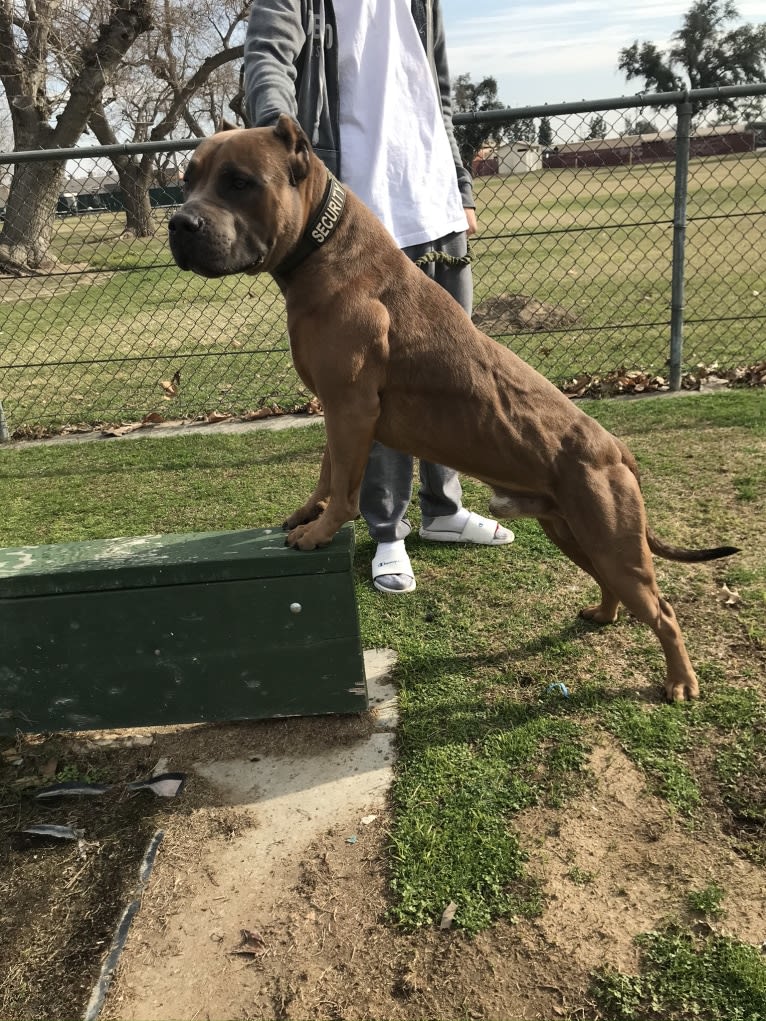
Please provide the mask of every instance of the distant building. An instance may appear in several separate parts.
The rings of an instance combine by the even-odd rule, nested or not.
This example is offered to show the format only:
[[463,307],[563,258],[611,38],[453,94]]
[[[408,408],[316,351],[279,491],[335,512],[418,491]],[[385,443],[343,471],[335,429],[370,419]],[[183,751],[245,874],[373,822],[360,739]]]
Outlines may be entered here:
[[497,155],[499,163],[498,170],[498,176],[507,176],[541,170],[543,166],[542,159],[542,147],[536,143],[514,141],[514,142],[501,145],[497,148]]
[[486,146],[479,151],[472,163],[472,172],[475,177],[488,176],[510,176],[514,174],[521,174],[542,169],[543,165],[541,146],[535,143],[514,141],[496,147]]
[[[673,160],[675,156],[676,140],[675,130],[637,135],[629,135],[592,139],[558,145],[543,152],[543,165],[547,168],[598,167]],[[752,125],[724,125],[698,127],[690,139],[690,157],[718,156],[753,151],[756,147],[756,135]]]

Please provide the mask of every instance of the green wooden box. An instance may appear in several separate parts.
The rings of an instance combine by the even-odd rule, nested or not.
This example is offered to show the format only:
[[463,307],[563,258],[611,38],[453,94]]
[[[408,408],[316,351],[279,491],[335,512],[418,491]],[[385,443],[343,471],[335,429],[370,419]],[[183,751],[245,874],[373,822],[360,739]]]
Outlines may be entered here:
[[347,525],[326,548],[305,553],[287,548],[280,529],[136,537],[0,550],[0,733],[127,727],[365,711],[368,704],[352,572],[353,530]]

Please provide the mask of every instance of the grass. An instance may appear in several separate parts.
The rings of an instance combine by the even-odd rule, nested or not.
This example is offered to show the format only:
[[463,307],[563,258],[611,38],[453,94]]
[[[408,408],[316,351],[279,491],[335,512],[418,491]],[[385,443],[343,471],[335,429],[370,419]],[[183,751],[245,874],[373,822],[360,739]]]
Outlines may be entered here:
[[[766,817],[766,702],[763,687],[766,564],[761,502],[742,491],[763,492],[766,479],[766,415],[762,393],[731,392],[720,395],[586,403],[583,407],[628,442],[641,463],[649,515],[655,530],[670,541],[700,545],[731,541],[743,550],[736,558],[695,567],[656,561],[661,587],[676,608],[704,691],[694,705],[662,705],[663,660],[652,633],[624,614],[612,628],[598,628],[577,618],[575,610],[593,598],[593,584],[550,545],[534,522],[517,522],[515,546],[505,551],[426,544],[414,537],[407,543],[418,578],[418,591],[404,599],[381,599],[367,581],[373,543],[357,522],[356,582],[364,646],[396,649],[401,718],[389,861],[390,921],[407,930],[436,923],[450,900],[458,905],[454,924],[473,934],[502,918],[513,919],[544,911],[544,891],[529,877],[528,854],[514,822],[524,810],[538,805],[561,811],[592,783],[588,751],[606,735],[619,744],[683,828],[714,827],[719,842],[762,865]],[[282,520],[315,479],[324,437],[321,425],[301,429],[220,437],[212,431],[182,437],[20,447],[0,453],[0,546],[57,542],[124,535],[266,526]],[[642,943],[642,971],[637,977],[605,972],[597,982],[598,1001],[606,1017],[763,1017],[763,965],[749,948],[721,937],[676,930],[647,934]],[[714,918],[722,900],[712,878],[709,888],[692,891],[686,906]],[[466,479],[465,504],[480,509],[487,504],[484,487]],[[739,590],[743,602],[730,610],[716,596],[722,583]],[[594,875],[573,864],[569,880],[587,888]],[[728,994],[734,1011],[713,1012]]]
[[[524,293],[566,308],[578,316],[576,327],[552,335],[534,334],[512,339],[514,349],[543,373],[558,381],[581,372],[600,373],[623,364],[664,374],[668,350],[673,208],[673,166],[664,164],[596,169],[550,171],[537,175],[508,180],[488,178],[477,182],[477,204],[486,232],[476,241],[476,300],[507,291]],[[690,162],[684,355],[686,365],[747,362],[754,351],[763,351],[764,278],[766,263],[762,218],[765,210],[761,157],[700,159]],[[754,336],[762,339],[752,348]]]
[[[47,277],[0,281],[0,336],[4,348],[0,394],[11,431],[76,423],[135,421],[152,412],[175,418],[220,411],[240,413],[271,404],[291,407],[307,398],[290,362],[281,295],[270,280],[247,277],[210,281],[177,271],[165,243],[165,213],[157,211],[157,235],[151,239],[125,240],[120,215],[107,213],[57,220],[53,248],[62,270]],[[664,374],[668,355],[673,176],[672,166],[656,164],[591,170],[550,170],[507,179],[476,179],[481,230],[474,244],[475,303],[501,293],[523,293],[566,308],[578,317],[574,326],[552,333],[516,333],[498,338],[558,383],[583,372],[600,374],[624,365]],[[684,366],[717,361],[728,367],[762,360],[766,262],[766,187],[762,155],[691,161]],[[179,394],[166,401],[161,385],[181,370]]]
[[603,1017],[618,1021],[664,1021],[668,1018],[694,1018],[700,1021],[761,1021],[766,1015],[766,969],[758,950],[717,933],[703,938],[681,929],[670,928],[664,931],[649,932],[638,939],[641,952],[641,973],[637,976],[625,975],[615,971],[605,971],[597,979],[594,990]]
[[687,900],[690,910],[712,918],[719,918],[725,913],[722,904],[725,897],[725,892],[717,883],[711,883],[701,890],[690,891],[687,896]]

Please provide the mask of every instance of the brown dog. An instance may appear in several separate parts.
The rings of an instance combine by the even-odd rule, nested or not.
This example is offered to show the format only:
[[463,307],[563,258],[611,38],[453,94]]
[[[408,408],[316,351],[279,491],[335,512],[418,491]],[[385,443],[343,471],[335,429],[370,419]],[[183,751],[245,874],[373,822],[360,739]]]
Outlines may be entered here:
[[288,544],[306,550],[328,543],[343,524],[357,516],[360,485],[372,440],[476,477],[495,490],[490,508],[498,517],[536,517],[549,539],[599,583],[602,601],[581,611],[583,616],[603,624],[615,620],[620,602],[656,632],[667,663],[666,696],[673,701],[698,696],[698,685],[673,610],[658,592],[651,553],[682,562],[708,560],[737,552],[729,547],[693,551],[666,545],[648,529],[635,461],[627,448],[515,355],[477,330],[455,301],[402,254],[372,213],[330,176],[297,124],[283,115],[275,127],[221,132],[201,143],[186,170],[186,200],[170,221],[170,245],[178,266],[211,277],[240,273],[272,272],[285,297],[292,357],[302,381],[323,403],[328,439],[316,491],[286,522]]

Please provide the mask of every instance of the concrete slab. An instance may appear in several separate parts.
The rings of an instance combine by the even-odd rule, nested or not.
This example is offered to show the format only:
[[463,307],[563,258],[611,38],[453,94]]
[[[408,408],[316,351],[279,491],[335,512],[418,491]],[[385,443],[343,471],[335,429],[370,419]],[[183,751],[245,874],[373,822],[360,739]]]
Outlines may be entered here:
[[397,696],[389,677],[397,656],[387,649],[365,651],[365,664],[374,730],[361,738],[305,752],[260,755],[256,758],[231,758],[195,763],[193,769],[214,788],[216,806],[233,805],[253,821],[229,841],[211,840],[193,869],[172,882],[173,907],[160,926],[153,923],[152,901],[163,901],[171,877],[160,859],[159,890],[150,883],[123,956],[117,1000],[122,1021],[151,1017],[157,1021],[196,1017],[241,1017],[241,992],[232,982],[232,970],[222,966],[222,952],[227,953],[243,929],[268,926],[289,891],[299,883],[314,841],[332,831],[351,854],[360,834],[387,810],[386,796],[393,777],[397,716]]
[[26,449],[31,446],[44,445],[62,445],[89,442],[116,441],[149,438],[160,438],[207,433],[211,435],[238,434],[261,431],[280,431],[285,429],[319,425],[324,426],[324,415],[309,415],[296,413],[275,416],[249,421],[234,418],[218,422],[172,420],[161,423],[147,423],[118,434],[106,430],[96,429],[50,436],[39,439],[17,440],[2,443],[3,449]]
[[306,823],[312,829],[323,828],[332,823],[340,810],[345,814],[352,804],[365,804],[384,795],[391,781],[396,726],[398,718],[396,691],[389,679],[397,657],[391,649],[365,650],[364,657],[370,707],[375,720],[375,732],[367,738],[346,746],[328,749],[320,753],[268,756],[259,756],[256,761],[246,758],[194,764],[195,771],[215,786],[224,802],[258,809],[259,830],[255,837],[258,842],[281,843],[296,829],[296,820],[301,822],[301,840],[307,837]]

